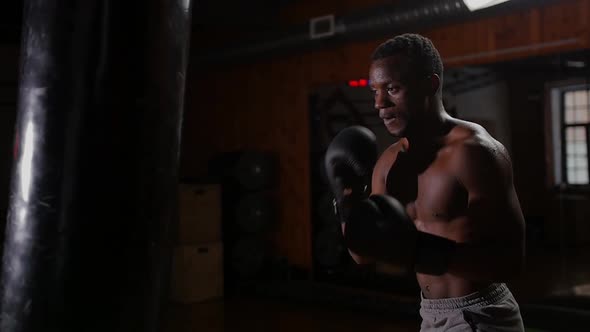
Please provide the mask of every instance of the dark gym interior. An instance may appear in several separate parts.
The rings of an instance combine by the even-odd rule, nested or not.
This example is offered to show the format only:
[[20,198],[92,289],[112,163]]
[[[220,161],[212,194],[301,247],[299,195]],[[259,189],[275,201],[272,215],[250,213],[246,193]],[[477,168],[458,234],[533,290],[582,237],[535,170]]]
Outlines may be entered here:
[[354,125],[366,126],[376,134],[381,152],[393,142],[375,111],[367,80],[371,53],[380,42],[399,34],[413,31],[432,39],[445,65],[443,99],[448,114],[479,124],[506,147],[512,160],[514,183],[526,224],[526,261],[523,274],[507,283],[519,304],[526,331],[584,330],[590,319],[590,0],[512,0],[471,12],[462,1],[351,0],[157,1],[19,0],[0,3],[0,234],[3,238],[0,331],[321,331],[419,331],[420,289],[412,271],[385,263],[368,266],[356,265],[345,248],[325,172],[324,159],[328,144],[341,129]]

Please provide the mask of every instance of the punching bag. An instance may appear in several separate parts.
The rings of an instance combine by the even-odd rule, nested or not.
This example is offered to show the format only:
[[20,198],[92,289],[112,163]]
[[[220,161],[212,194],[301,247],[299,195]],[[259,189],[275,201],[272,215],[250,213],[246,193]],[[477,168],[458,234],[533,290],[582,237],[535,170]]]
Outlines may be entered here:
[[170,257],[172,236],[176,217],[176,192],[182,111],[190,32],[191,0],[25,0],[20,58],[19,91],[13,165],[1,277],[0,332],[55,331],[158,331]]

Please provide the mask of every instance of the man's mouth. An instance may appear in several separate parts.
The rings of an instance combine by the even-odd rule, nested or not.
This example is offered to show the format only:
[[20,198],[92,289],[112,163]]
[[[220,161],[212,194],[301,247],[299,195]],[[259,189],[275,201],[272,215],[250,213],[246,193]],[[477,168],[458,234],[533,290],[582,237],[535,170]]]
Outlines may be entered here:
[[381,117],[383,121],[386,125],[388,125],[396,121],[397,119],[397,115],[395,114],[389,113],[391,114],[385,114],[382,116]]
[[390,125],[396,122],[397,120],[397,118],[393,117],[395,118],[384,119],[384,124],[386,125]]

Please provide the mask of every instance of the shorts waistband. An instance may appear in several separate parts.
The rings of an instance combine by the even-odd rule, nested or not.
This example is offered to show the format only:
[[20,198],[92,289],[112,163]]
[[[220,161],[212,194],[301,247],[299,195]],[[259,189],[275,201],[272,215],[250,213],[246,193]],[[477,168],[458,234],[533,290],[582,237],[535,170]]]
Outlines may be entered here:
[[495,283],[479,291],[461,297],[437,299],[425,299],[421,292],[421,308],[424,310],[440,311],[461,309],[463,308],[475,306],[487,306],[496,303],[500,301],[510,294],[510,291],[505,283]]

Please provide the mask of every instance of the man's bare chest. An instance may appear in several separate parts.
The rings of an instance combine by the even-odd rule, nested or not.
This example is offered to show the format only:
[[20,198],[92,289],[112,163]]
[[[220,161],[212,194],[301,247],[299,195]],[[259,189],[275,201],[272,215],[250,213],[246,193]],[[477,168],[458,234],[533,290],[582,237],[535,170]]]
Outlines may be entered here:
[[457,178],[446,164],[444,159],[435,159],[425,165],[421,165],[411,160],[402,157],[397,159],[391,168],[387,176],[387,188],[388,194],[399,200],[407,208],[410,215],[414,220],[418,219],[425,222],[449,221],[461,215],[467,206],[468,194]]

